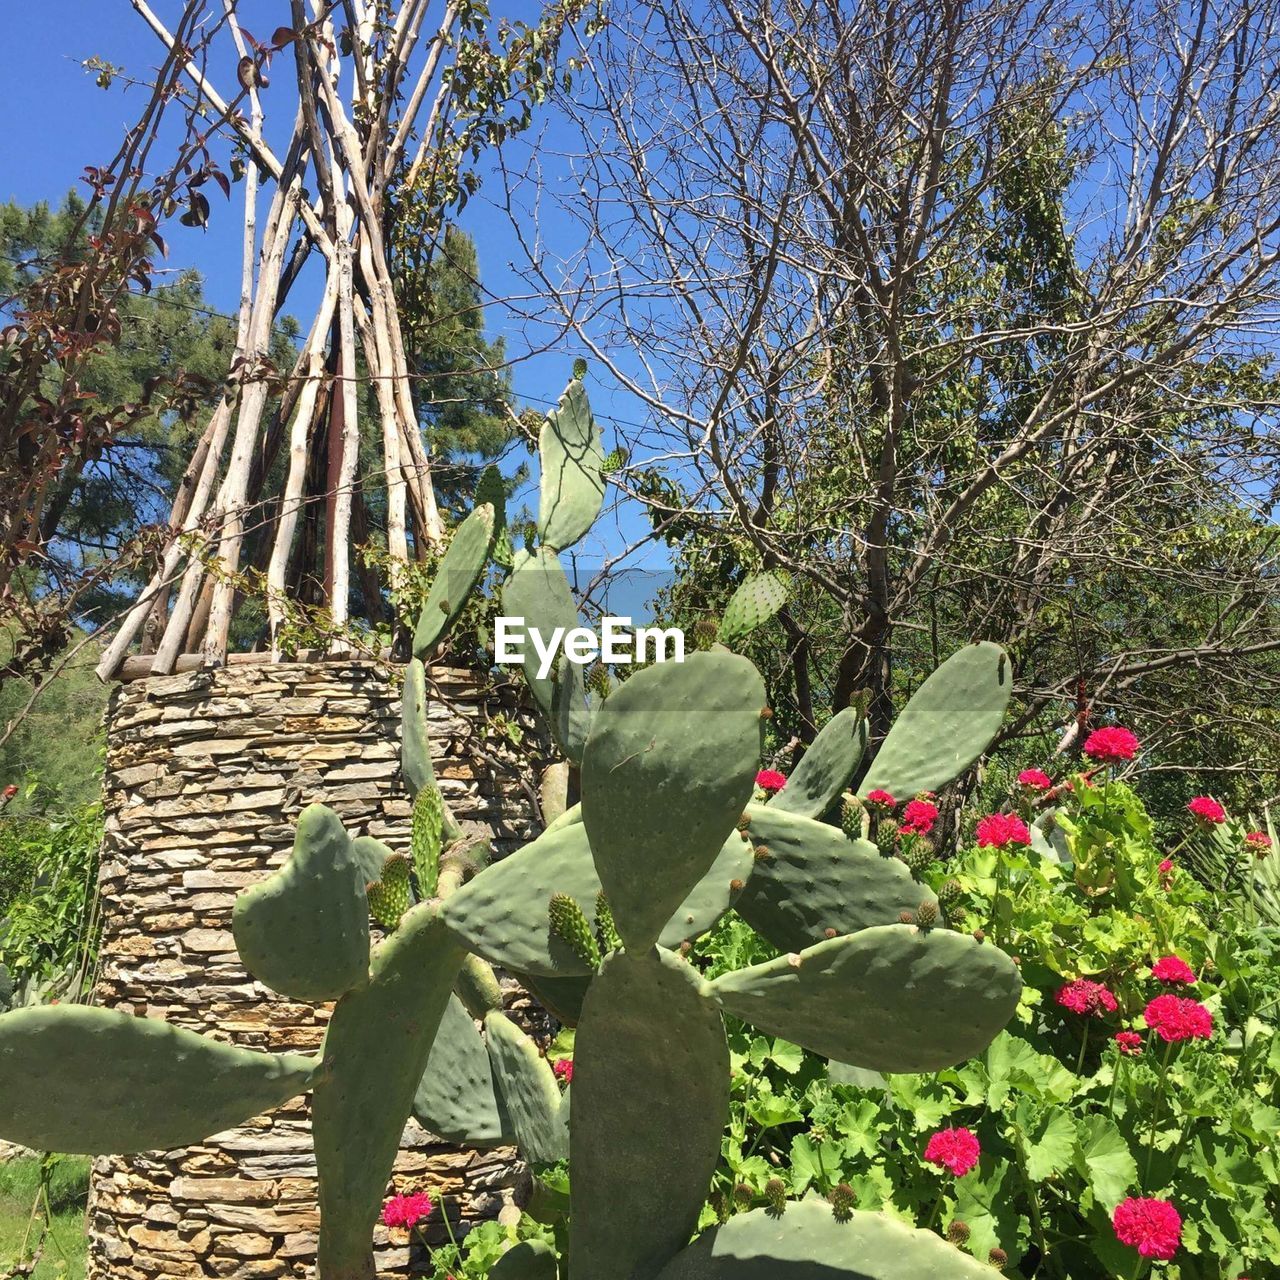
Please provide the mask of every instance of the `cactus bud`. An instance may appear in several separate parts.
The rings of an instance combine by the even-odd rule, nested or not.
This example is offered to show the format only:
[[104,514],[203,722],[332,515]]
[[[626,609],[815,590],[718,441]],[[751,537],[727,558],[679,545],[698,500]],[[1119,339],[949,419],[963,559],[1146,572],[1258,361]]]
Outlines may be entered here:
[[602,889],[596,896],[596,939],[601,954],[622,948],[622,940],[617,930],[615,921],[605,893]]
[[772,709],[767,706],[761,708],[759,715],[760,719],[767,721],[771,720],[774,714]]
[[988,1256],[988,1263],[998,1271],[1003,1271],[1008,1262],[1008,1255],[1003,1249],[997,1246],[990,1249]]
[[934,862],[934,852],[929,843],[917,837],[912,837],[905,845],[899,856],[917,880],[921,878],[922,873]]
[[954,879],[947,879],[939,889],[937,895],[940,901],[946,904],[956,900],[961,894],[962,890],[958,881]]
[[714,619],[705,618],[699,620],[694,627],[694,648],[700,651],[708,650],[715,643],[718,632],[718,625]]
[[948,914],[952,923],[958,925],[962,923],[967,917],[967,910],[962,906],[956,906],[951,908]]
[[916,918],[910,910],[903,909],[899,914],[898,921],[902,924],[912,924]]
[[857,797],[846,795],[843,800],[841,808],[841,824],[843,832],[851,839],[859,838],[861,833],[861,821],[864,810],[860,801]]
[[878,824],[875,834],[875,841],[878,849],[884,856],[895,856],[897,851],[898,830],[896,824],[891,821],[884,821]]
[[735,878],[730,881],[729,887],[732,893],[739,893],[745,886],[745,881]]
[[985,942],[985,932],[980,928],[973,931],[972,935],[975,940],[980,943]]
[[744,832],[749,828],[751,819],[749,813],[744,811],[736,824],[737,828],[740,832]]
[[947,1226],[946,1237],[949,1242],[958,1247],[962,1246],[969,1240],[971,1232],[967,1223],[959,1219],[955,1219]]
[[718,1188],[710,1194],[709,1203],[716,1217],[717,1222],[722,1224],[728,1221],[731,1212],[729,1198]]
[[828,940],[835,939],[838,935],[838,931],[833,927],[827,927],[823,933],[824,938]]
[[851,1219],[857,1199],[856,1194],[848,1183],[840,1182],[831,1192],[828,1197],[831,1204],[834,1218],[839,1222],[846,1222]]
[[767,845],[761,844],[754,847],[754,857],[756,861],[763,861],[769,859],[772,855]]
[[366,893],[371,914],[380,925],[389,930],[394,930],[412,903],[409,859],[402,854],[394,854],[385,860],[381,880],[367,886]]
[[767,1212],[774,1217],[781,1217],[785,1211],[786,1205],[786,1188],[782,1178],[774,1176],[765,1183],[764,1193],[768,1203]]
[[579,959],[593,968],[600,963],[600,955],[596,940],[583,911],[576,901],[569,894],[557,893],[552,896],[549,903],[549,919],[552,933],[570,946]]
[[744,1182],[739,1182],[734,1188],[733,1197],[736,1204],[740,1207],[745,1208],[750,1205],[754,1197],[754,1192],[752,1187],[748,1184]]
[[680,943],[679,952],[682,958],[688,959],[693,949],[693,943],[686,939]]
[[930,928],[937,922],[937,905],[931,901],[926,901],[920,904],[915,916],[915,924],[922,929]]

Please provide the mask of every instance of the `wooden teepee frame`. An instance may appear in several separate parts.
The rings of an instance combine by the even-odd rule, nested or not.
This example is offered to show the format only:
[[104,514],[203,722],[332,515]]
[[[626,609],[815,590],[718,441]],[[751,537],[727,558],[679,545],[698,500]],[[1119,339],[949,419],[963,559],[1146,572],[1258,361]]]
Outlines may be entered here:
[[[386,497],[386,532],[392,573],[409,558],[439,544],[443,529],[415,405],[385,238],[389,193],[435,184],[465,150],[465,132],[457,127],[459,49],[478,28],[467,0],[444,0],[443,11],[428,23],[428,0],[283,0],[289,21],[263,46],[240,25],[234,0],[212,0],[223,7],[200,51],[181,51],[194,94],[229,123],[247,154],[244,188],[244,258],[236,350],[231,374],[178,488],[160,565],[104,652],[97,672],[104,680],[117,674],[138,637],[153,674],[172,672],[180,654],[198,652],[208,665],[225,662],[250,509],[269,513],[274,526],[265,577],[272,658],[278,657],[299,555],[324,566],[325,593],[335,636],[347,625],[358,442],[357,348],[375,390]],[[320,302],[292,369],[281,382],[267,359],[274,321],[303,260],[320,256],[326,277]],[[296,67],[296,109],[288,147],[279,155],[265,137],[262,91],[271,77],[283,82],[290,58]],[[236,44],[239,92],[228,99],[215,88],[208,69],[214,34],[227,30]],[[299,547],[299,514],[321,497],[326,507],[324,547]],[[542,23],[553,41],[577,14],[577,5],[551,5]],[[176,39],[145,0],[129,1],[170,51]],[[280,450],[287,447],[286,479],[279,494],[263,494],[264,478]],[[322,495],[307,477],[321,455],[328,458]],[[260,228],[258,202],[266,183],[274,186]],[[207,215],[207,202],[193,189],[195,216]],[[277,412],[267,414],[273,388],[281,395]]]

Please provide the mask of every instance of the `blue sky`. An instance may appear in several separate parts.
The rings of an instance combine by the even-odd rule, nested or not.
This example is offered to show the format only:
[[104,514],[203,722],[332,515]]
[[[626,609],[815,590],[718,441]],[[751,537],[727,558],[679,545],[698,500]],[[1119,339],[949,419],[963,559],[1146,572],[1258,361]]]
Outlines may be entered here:
[[[109,161],[144,101],[141,90],[120,82],[104,92],[80,61],[94,55],[124,69],[125,75],[146,79],[160,58],[161,45],[125,0],[10,0],[0,18],[0,77],[11,126],[0,133],[0,200],[58,202],[78,182],[85,165]],[[211,187],[215,215],[205,230],[182,228],[174,219],[163,229],[169,246],[168,269],[195,267],[203,274],[210,305],[230,312],[237,304],[240,266],[239,209],[235,195],[226,207]],[[528,294],[530,288],[515,269],[516,248],[505,211],[494,206],[484,190],[468,205],[459,223],[476,238],[484,284],[493,296]],[[550,351],[519,361],[512,372],[518,396],[541,409],[551,404],[570,376],[578,351],[571,338],[561,337]],[[608,447],[621,442],[613,424],[627,437],[635,437],[642,409],[625,394],[589,376],[588,386]],[[490,337],[503,335],[514,358],[547,339],[493,305],[486,314]],[[288,15],[285,0],[241,0],[239,8],[244,25],[263,38]],[[635,512],[622,511],[604,519],[619,521],[607,539],[616,549],[617,536],[634,538],[646,528]],[[289,309],[304,315],[314,288],[299,284]],[[175,0],[153,0],[153,8],[168,21],[179,11]],[[583,548],[583,562],[598,561],[604,542]],[[659,573],[666,563],[665,553],[656,548],[648,563]],[[228,88],[233,83],[233,67],[219,81]],[[265,96],[270,127],[273,107],[269,90]],[[289,107],[274,112],[277,130]],[[652,589],[628,589],[629,598]]]

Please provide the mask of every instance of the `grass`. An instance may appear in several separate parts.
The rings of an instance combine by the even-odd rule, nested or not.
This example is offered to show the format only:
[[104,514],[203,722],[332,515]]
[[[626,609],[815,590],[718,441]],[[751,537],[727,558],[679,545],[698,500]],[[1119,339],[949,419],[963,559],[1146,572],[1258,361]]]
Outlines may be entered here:
[[[53,1217],[50,1238],[45,1240],[41,1260],[31,1280],[84,1280],[86,1248],[85,1215],[90,1161],[78,1157],[56,1156],[49,1174],[48,1195]],[[21,1260],[19,1255],[40,1188],[41,1166],[39,1159],[25,1158],[0,1164],[0,1280],[4,1280]],[[39,1223],[31,1232],[31,1243],[39,1240]]]

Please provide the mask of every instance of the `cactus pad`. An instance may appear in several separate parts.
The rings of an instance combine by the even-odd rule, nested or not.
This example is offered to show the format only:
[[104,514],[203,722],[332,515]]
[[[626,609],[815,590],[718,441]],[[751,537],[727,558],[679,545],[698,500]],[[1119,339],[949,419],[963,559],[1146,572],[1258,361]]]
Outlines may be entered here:
[[737,900],[755,865],[755,856],[750,842],[744,842],[736,829],[725,842],[710,869],[694,887],[664,927],[659,940],[661,946],[675,951],[683,941],[693,941],[712,928]]
[[932,1231],[912,1228],[882,1213],[854,1212],[848,1222],[839,1222],[826,1201],[810,1199],[788,1205],[784,1216],[773,1217],[763,1208],[735,1216],[726,1224],[711,1228],[663,1269],[657,1280],[991,1280],[993,1270],[957,1250]]
[[603,452],[599,432],[595,425],[586,393],[580,380],[575,378],[567,387],[556,408],[546,416],[539,438],[541,476],[538,535],[542,545],[557,550],[571,546],[587,533],[600,511],[604,497]]
[[425,668],[421,660],[414,658],[406,666],[402,695],[401,728],[401,767],[406,787],[411,797],[416,798],[422,790],[436,786],[431,754],[426,712],[427,700]]
[[414,902],[410,879],[409,860],[403,855],[393,853],[384,863],[380,880],[366,885],[366,891],[369,909],[375,920],[385,929],[394,930]]
[[552,692],[552,715],[550,726],[556,743],[567,760],[575,766],[580,765],[584,748],[592,717],[585,686],[585,669],[583,665],[563,660],[554,674]]
[[897,920],[904,910],[915,914],[922,904],[935,901],[931,890],[915,881],[902,861],[883,855],[871,842],[849,840],[839,828],[781,811],[773,804],[748,806],[750,843],[769,851],[758,863],[734,909],[778,949],[795,952],[826,938],[830,929],[841,935]]
[[437,917],[434,902],[412,908],[393,935],[374,950],[369,984],[343,997],[334,1009],[322,1051],[327,1076],[315,1088],[313,1100],[313,1137],[319,1171],[320,1232],[318,1269],[322,1276],[366,1275],[371,1237],[399,1143],[438,1028],[444,1016],[463,953]]
[[359,860],[338,816],[324,805],[312,804],[299,817],[293,850],[283,867],[238,897],[233,912],[233,934],[244,966],[255,978],[290,999],[309,1001],[336,999],[366,980],[369,961],[368,911]]
[[731,646],[765,623],[785,606],[790,590],[790,579],[784,572],[768,571],[750,575],[738,586],[725,609],[719,626],[717,638],[723,644]]
[[495,508],[487,502],[476,506],[458,527],[440,563],[417,622],[413,640],[413,655],[420,660],[426,660],[460,615],[483,572],[492,551],[496,527]]
[[476,507],[487,504],[493,508],[495,532],[506,527],[506,505],[507,485],[498,467],[491,463],[484,468],[477,482],[473,500]]
[[549,908],[552,895],[565,894],[577,901],[593,930],[596,895],[601,889],[583,824],[574,824],[552,833],[546,833],[514,854],[492,864],[442,903],[442,919],[465,945],[491,962],[515,972],[553,977],[589,975],[592,967],[581,959],[570,944],[551,930]]
[[751,796],[760,758],[765,688],[757,670],[744,659],[726,652],[693,653],[684,663],[661,663],[639,671],[601,705],[592,723],[582,768],[583,815],[592,853],[620,933],[629,948],[643,950],[654,943],[681,904],[714,863]]
[[881,745],[858,791],[863,796],[878,788],[900,797],[940,788],[968,769],[985,751],[1001,727],[1012,690],[1012,666],[1005,652],[997,645],[985,642],[969,645],[955,653],[929,676],[902,710]]
[[729,1059],[722,1019],[696,970],[668,952],[614,953],[607,959],[589,991],[575,1039],[574,1102],[570,1140],[572,1237],[569,1272],[597,1280],[649,1280],[690,1239],[717,1163],[722,1132],[728,1118]]
[[557,1274],[556,1254],[552,1247],[540,1240],[526,1240],[516,1244],[503,1254],[489,1271],[489,1280],[556,1280]]
[[531,1164],[552,1163],[568,1156],[568,1135],[561,1109],[561,1093],[551,1067],[539,1053],[535,1043],[501,1011],[493,1010],[484,1019],[485,1035],[499,1102],[505,1124],[515,1135],[522,1157]]
[[504,1124],[497,1097],[489,1055],[482,1035],[456,995],[450,997],[413,1100],[413,1115],[425,1129],[447,1141],[484,1149],[513,1141],[511,1129]]
[[894,1073],[938,1071],[980,1053],[1009,1021],[1017,1007],[1022,985],[1017,968],[1003,952],[958,933],[940,930],[922,932],[912,925],[888,925],[825,941],[800,952],[716,978],[710,989],[725,1010],[774,1036],[779,1036],[829,1058],[877,1071]]
[[444,820],[443,800],[437,787],[428,787],[420,791],[412,804],[411,847],[414,870],[420,892],[424,898],[434,896],[437,886]]
[[835,715],[820,731],[788,778],[785,787],[769,800],[771,808],[814,819],[821,819],[837,800],[849,783],[866,747],[867,739],[867,722],[855,708],[847,707]]
[[320,1069],[320,1060],[294,1054],[274,1055],[233,1047],[161,1021],[98,1008],[67,1005],[24,1009],[0,1016],[0,1138],[36,1149],[90,1155],[161,1150],[200,1142],[212,1133],[236,1126],[310,1088]]

